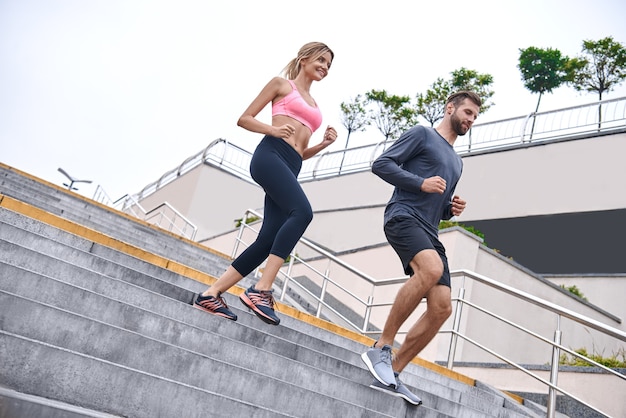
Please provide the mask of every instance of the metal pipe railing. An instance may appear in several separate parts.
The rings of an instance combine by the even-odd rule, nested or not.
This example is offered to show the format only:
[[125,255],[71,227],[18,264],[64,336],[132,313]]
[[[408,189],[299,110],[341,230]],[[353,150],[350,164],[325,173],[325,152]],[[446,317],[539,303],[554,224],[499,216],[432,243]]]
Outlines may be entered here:
[[[610,337],[626,342],[626,333],[556,304],[507,285],[485,276],[465,269],[451,271],[451,277],[462,278],[458,297],[453,299],[455,307],[451,330],[440,330],[440,334],[451,334],[448,350],[447,368],[453,369],[458,339],[459,337],[545,385],[548,389],[547,417],[555,417],[556,395],[560,393],[603,415],[608,416],[600,410],[559,386],[558,379],[560,352],[566,352],[583,360],[625,381],[626,376],[578,353],[561,345],[562,332],[561,327],[561,318],[567,318],[582,326],[592,329]],[[349,327],[364,334],[379,333],[379,331],[368,331],[369,323],[373,308],[388,307],[392,303],[375,303],[375,290],[383,286],[403,284],[408,277],[377,280],[357,269],[305,238],[298,242],[315,251],[319,256],[309,258],[314,261],[327,260],[328,266],[324,273],[292,251],[287,268],[278,272],[284,279],[279,298],[283,301],[290,285],[316,301],[315,316],[319,318],[327,311],[326,317],[333,315]],[[483,313],[550,346],[552,351],[550,366],[550,380],[546,380],[522,366],[478,342],[461,332],[462,317],[465,313],[464,306]],[[553,341],[469,301],[466,297],[466,280],[475,281],[555,314],[558,319]],[[353,288],[361,288],[370,285],[370,295],[364,300],[330,276],[330,263],[337,264],[352,274],[360,283],[352,282]],[[363,326],[357,325],[326,300],[331,295],[346,305],[346,298],[355,301],[363,307]],[[322,278],[319,295],[315,294],[292,277],[292,271],[295,265],[305,268],[315,276]],[[249,208],[245,214],[236,241],[232,257],[236,256],[240,244],[245,244],[242,239],[244,227],[254,230],[244,222],[250,215],[262,220],[262,214]],[[333,286],[334,293],[329,291],[329,285]]]
[[[585,134],[599,134],[626,130],[626,97],[619,98],[543,112],[533,112],[527,115],[474,125],[468,134],[458,138],[454,146],[459,154],[467,154],[478,151],[491,150],[518,144],[527,144],[537,141],[544,143],[551,140],[560,140]],[[167,172],[156,181],[145,186],[135,197],[140,201],[193,168],[204,163],[216,166],[235,175],[250,183],[255,184],[249,173],[249,165],[252,153],[224,139],[220,138],[213,141],[204,149],[186,160],[178,167]],[[369,170],[374,159],[395,140],[389,140],[351,148],[320,154],[304,161],[298,180],[302,182],[323,178],[342,175]],[[602,110],[603,120],[599,123],[597,109]],[[531,119],[537,122],[531,131],[529,127]]]

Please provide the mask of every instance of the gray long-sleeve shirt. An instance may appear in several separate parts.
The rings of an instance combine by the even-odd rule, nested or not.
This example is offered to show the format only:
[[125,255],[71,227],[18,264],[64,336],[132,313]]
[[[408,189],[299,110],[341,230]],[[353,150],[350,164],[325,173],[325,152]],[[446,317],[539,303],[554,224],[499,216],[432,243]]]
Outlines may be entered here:
[[[392,196],[385,209],[384,222],[396,216],[410,216],[418,219],[424,226],[427,232],[433,236],[438,238],[438,227],[440,220],[452,218],[451,201],[457,184],[461,176],[463,165],[462,160],[451,145],[433,128],[418,125],[403,133],[393,145],[374,161],[372,168],[372,172],[395,187]],[[446,189],[443,194],[433,193],[425,193],[420,189],[425,179],[434,176],[439,176],[446,180]]]

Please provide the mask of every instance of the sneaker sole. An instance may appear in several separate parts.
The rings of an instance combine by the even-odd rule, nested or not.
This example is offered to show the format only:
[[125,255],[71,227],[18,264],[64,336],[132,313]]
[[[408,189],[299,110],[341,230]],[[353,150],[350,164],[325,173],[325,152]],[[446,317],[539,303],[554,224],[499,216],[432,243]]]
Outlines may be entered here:
[[210,314],[228,319],[234,321],[238,320],[235,316],[235,318],[229,316],[222,313],[217,312],[209,310],[199,305],[194,302],[193,306],[197,309],[201,310]]
[[368,357],[367,352],[361,354],[361,358],[363,362],[364,362],[370,372],[381,384],[395,388],[395,384],[390,384],[384,381],[376,372],[373,365]]
[[422,401],[421,400],[417,403],[416,403],[412,400],[406,396],[400,393],[400,392],[388,390],[383,388],[381,388],[375,385],[370,385],[369,387],[392,396],[401,398],[403,399],[408,403],[412,405],[418,406],[422,405]]
[[252,302],[244,292],[239,298],[242,303],[256,314],[256,316],[264,322],[271,325],[279,325],[280,320],[278,322],[272,318],[266,315],[260,310]]

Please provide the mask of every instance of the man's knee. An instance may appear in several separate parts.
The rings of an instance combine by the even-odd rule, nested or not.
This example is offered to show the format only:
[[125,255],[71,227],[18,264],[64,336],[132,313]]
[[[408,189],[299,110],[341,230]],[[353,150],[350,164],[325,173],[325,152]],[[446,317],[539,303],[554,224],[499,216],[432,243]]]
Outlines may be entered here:
[[427,309],[436,320],[442,323],[450,317],[452,313],[452,305],[449,292],[442,291],[450,289],[446,286],[438,285],[427,295]]
[[436,311],[437,316],[442,320],[442,322],[446,320],[451,316],[452,312],[452,307],[450,303],[446,303],[448,304],[439,305],[437,306]]
[[429,283],[436,284],[443,275],[444,269],[443,263],[437,252],[433,250],[424,250],[416,255],[411,262],[411,265],[415,274],[420,276]]

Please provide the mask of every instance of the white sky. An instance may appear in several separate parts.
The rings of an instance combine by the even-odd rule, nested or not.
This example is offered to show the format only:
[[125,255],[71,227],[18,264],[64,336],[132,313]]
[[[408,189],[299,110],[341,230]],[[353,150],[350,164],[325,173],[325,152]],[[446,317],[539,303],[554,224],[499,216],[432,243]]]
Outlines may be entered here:
[[[327,43],[336,54],[329,76],[311,89],[324,115],[323,125],[334,125],[341,136],[329,150],[344,148],[346,131],[341,125],[339,104],[372,89],[384,89],[393,94],[414,96],[430,87],[437,77],[449,78],[450,72],[462,67],[493,75],[494,107],[479,118],[478,123],[529,114],[535,108],[537,97],[524,88],[517,67],[520,47],[556,48],[569,57],[580,55],[583,40],[598,40],[607,36],[626,44],[626,2],[620,0],[431,1],[320,0],[313,2],[245,0],[0,0],[0,161],[58,185],[68,180],[56,170],[60,166],[76,178],[93,180],[92,184],[78,183],[79,193],[91,198],[98,183],[114,201],[126,193],[135,193],[207,146],[212,141],[221,137],[252,151],[261,137],[237,127],[235,121],[264,85],[284,67],[304,43],[315,40]],[[596,101],[598,96],[562,87],[543,97],[540,111]],[[351,145],[377,142],[383,138],[374,126],[364,133],[352,134]],[[603,98],[626,97],[626,82]],[[311,139],[312,145],[321,139],[322,128]],[[269,107],[259,116],[269,123]]]

